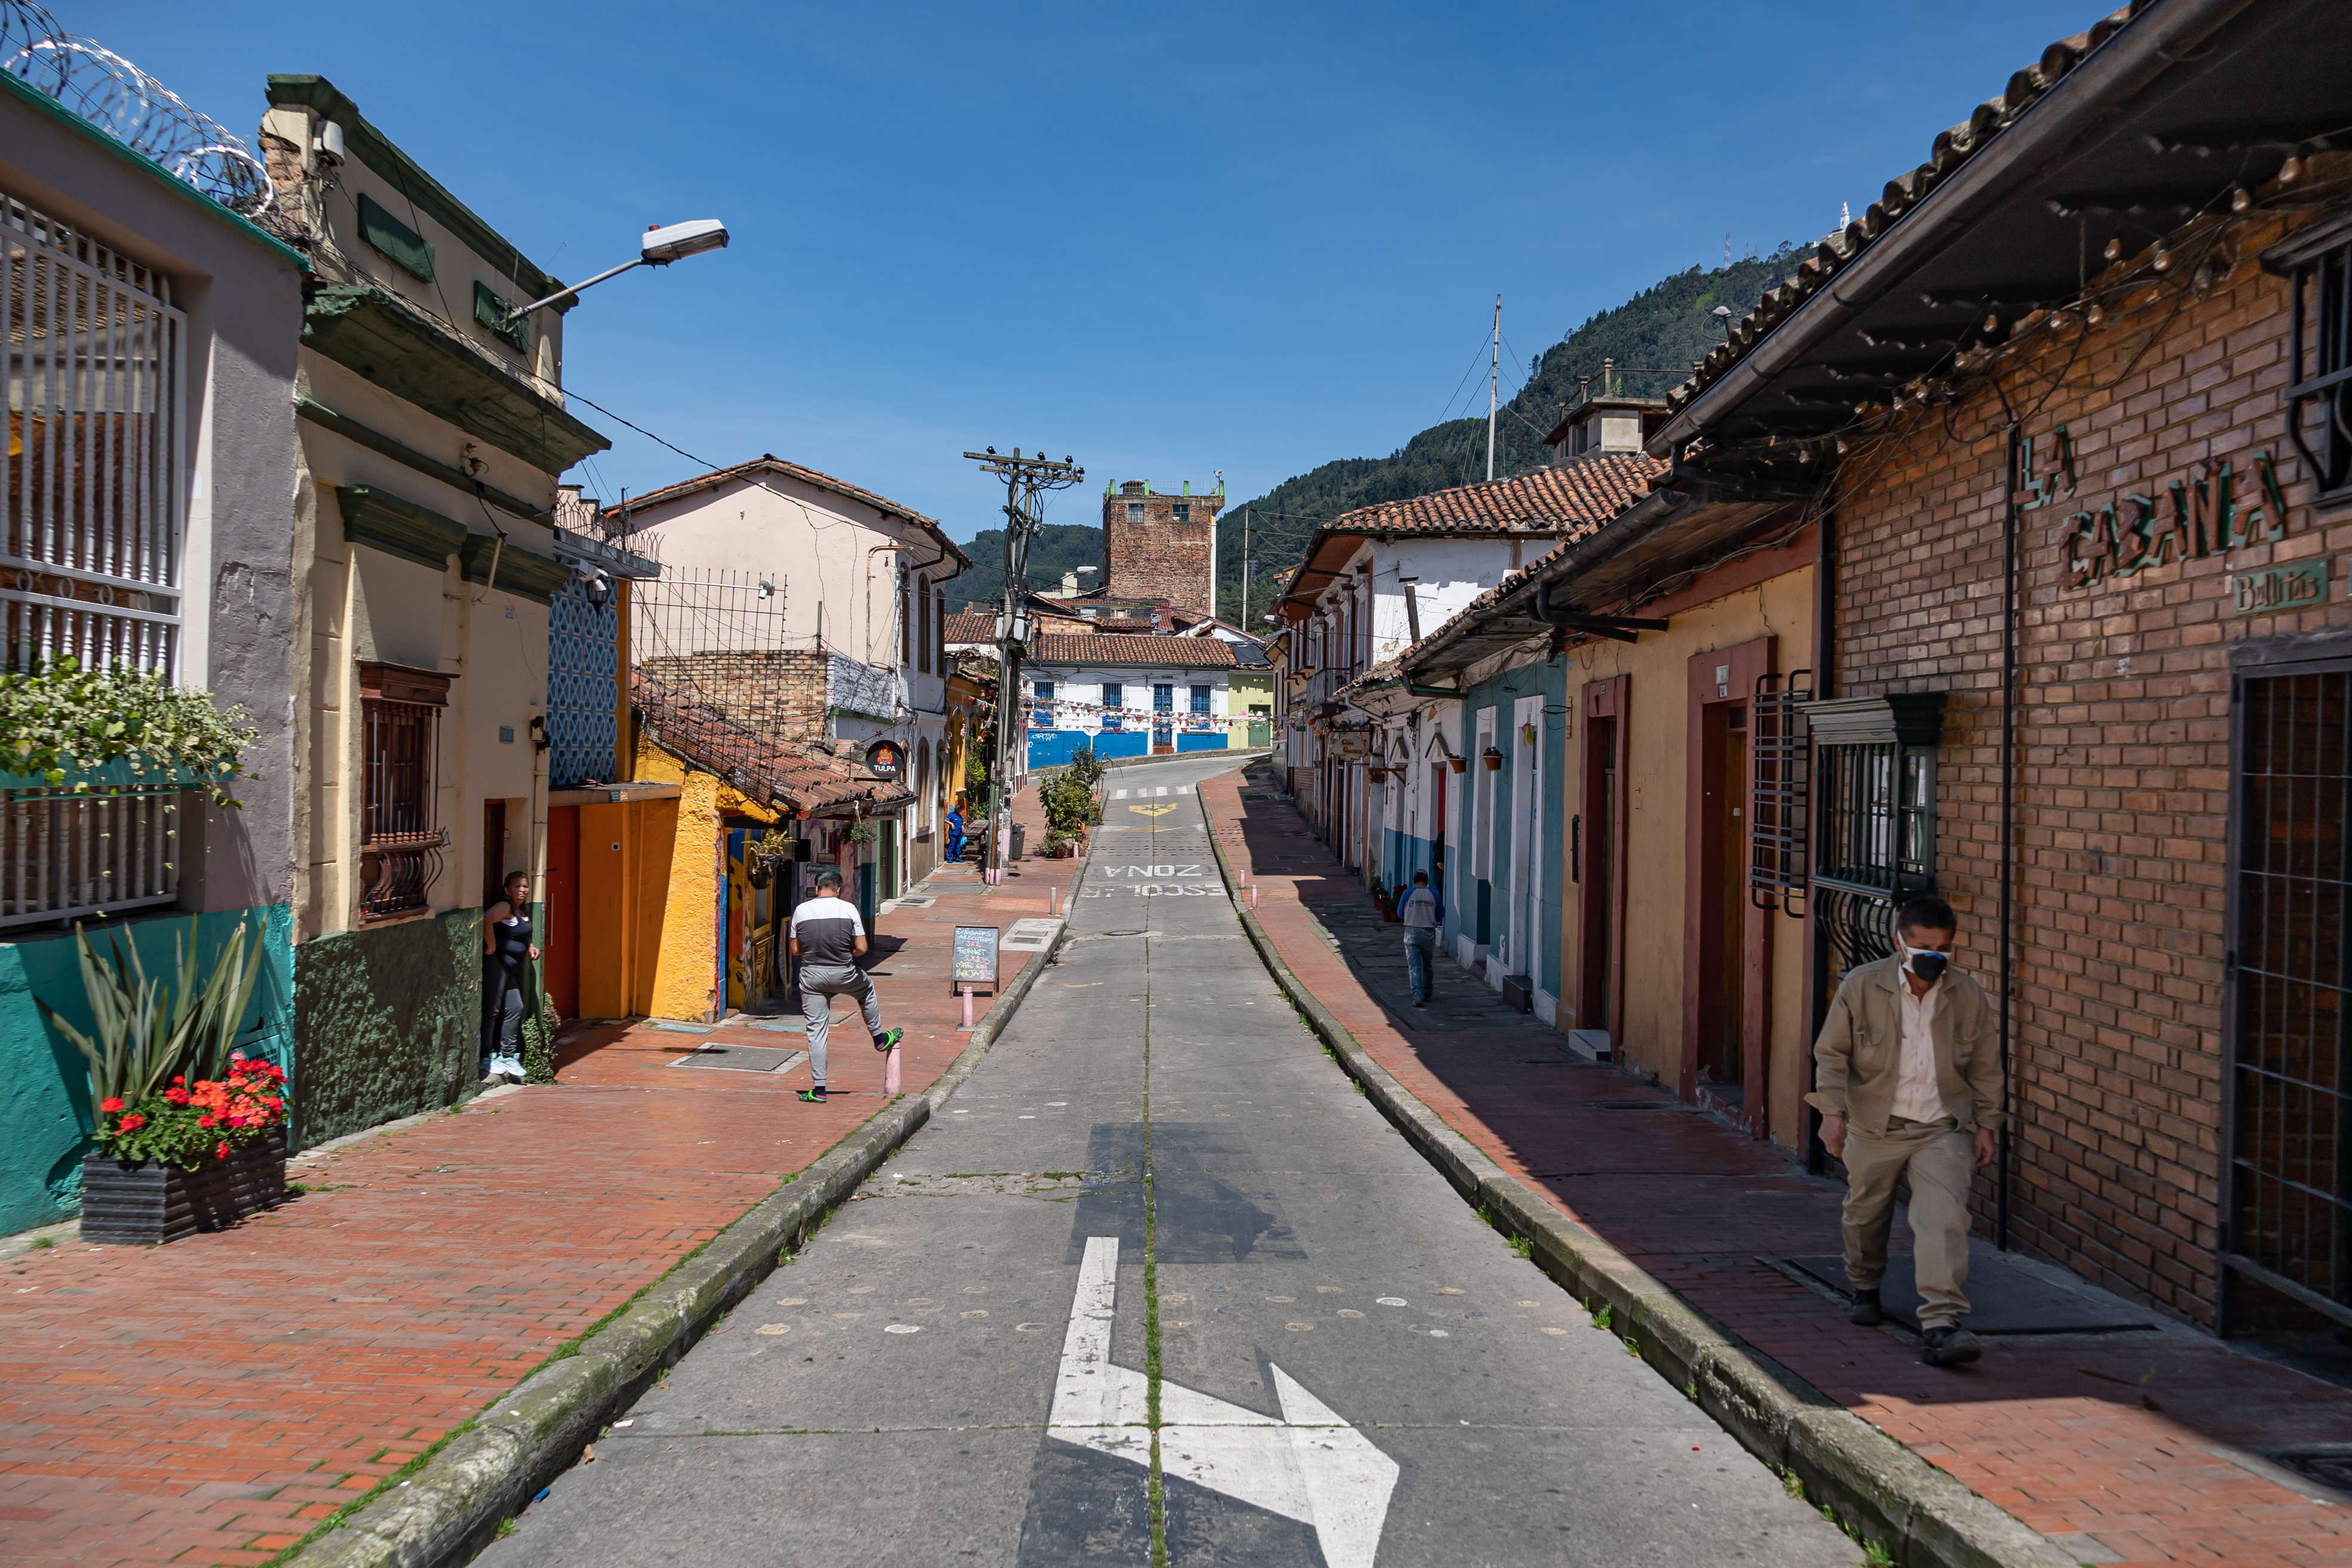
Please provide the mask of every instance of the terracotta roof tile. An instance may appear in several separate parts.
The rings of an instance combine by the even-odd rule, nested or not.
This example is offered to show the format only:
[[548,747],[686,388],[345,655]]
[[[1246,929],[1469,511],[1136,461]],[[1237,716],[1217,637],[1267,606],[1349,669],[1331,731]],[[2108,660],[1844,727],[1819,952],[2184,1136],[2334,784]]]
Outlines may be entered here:
[[1290,605],[1286,614],[1300,619],[1356,548],[1332,542],[1380,535],[1467,536],[1539,533],[1550,536],[1548,550],[1587,537],[1651,492],[1654,483],[1669,472],[1669,464],[1641,452],[1592,454],[1565,464],[1493,482],[1455,488],[1346,512],[1321,526],[1307,542],[1299,566],[1291,570],[1277,605]]
[[944,641],[949,644],[993,644],[996,637],[996,616],[991,614],[954,613],[944,616]]
[[2102,18],[2087,31],[2052,43],[2035,63],[2013,74],[2001,95],[1980,103],[1967,121],[1937,134],[1928,161],[1888,182],[1880,199],[1844,228],[1825,237],[1797,269],[1795,279],[1767,292],[1754,310],[1706,357],[1694,376],[1668,394],[1669,406],[1680,410],[1744,359],[1769,333],[1963,164],[1990,143],[2028,107],[2068,74],[2086,56],[2154,4],[2154,0],[2132,0],[2132,4]]
[[1231,646],[1219,639],[1141,634],[1096,634],[1038,637],[1029,664],[1133,666],[1198,668],[1230,668],[1237,664]]
[[742,794],[781,810],[824,812],[862,802],[866,814],[887,813],[913,799],[912,792],[898,783],[874,778],[847,758],[817,745],[775,741],[761,735],[687,690],[639,670],[631,672],[631,700],[651,741],[721,779]]
[[1664,462],[1636,452],[1596,454],[1565,464],[1486,483],[1458,487],[1352,510],[1332,520],[1318,531],[1325,534],[1447,533],[1505,532],[1566,530],[1569,538],[1580,537],[1649,493],[1652,480],[1667,470]]

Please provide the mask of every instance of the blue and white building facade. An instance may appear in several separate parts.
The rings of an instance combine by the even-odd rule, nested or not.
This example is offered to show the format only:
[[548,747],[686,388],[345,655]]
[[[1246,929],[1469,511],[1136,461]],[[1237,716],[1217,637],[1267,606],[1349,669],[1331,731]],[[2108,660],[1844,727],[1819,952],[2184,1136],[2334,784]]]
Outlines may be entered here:
[[1022,705],[1026,713],[1028,764],[1032,769],[1063,764],[1082,747],[1105,759],[1229,748],[1233,676],[1238,665],[1234,644],[1217,637],[1138,634],[1042,635],[1021,667]]

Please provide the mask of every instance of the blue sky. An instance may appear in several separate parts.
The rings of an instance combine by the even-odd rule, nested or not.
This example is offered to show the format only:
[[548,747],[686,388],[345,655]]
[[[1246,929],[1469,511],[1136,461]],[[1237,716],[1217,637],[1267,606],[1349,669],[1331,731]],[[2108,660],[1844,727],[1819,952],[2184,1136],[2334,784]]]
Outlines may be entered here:
[[[1926,154],[1931,137],[2099,10],[2005,0],[1565,5],[1511,3],[1175,5],[408,4],[394,9],[248,0],[235,10],[52,0],[60,22],[123,53],[241,134],[257,122],[268,72],[317,71],[542,267],[572,279],[627,258],[646,224],[715,215],[730,225],[729,251],[601,286],[568,318],[567,384],[691,452],[722,463],[770,450],[890,495],[967,536],[993,521],[992,490],[958,455],[985,444],[1076,454],[1091,479],[1225,480],[1242,497],[1333,458],[1383,454],[1438,417],[1484,344],[1494,293],[1503,293],[1507,369],[1664,274],[1747,249],[1817,237]],[[583,408],[614,447],[574,474],[604,498],[686,478],[688,461]],[[1086,492],[1061,500],[1051,521],[1092,521]]]

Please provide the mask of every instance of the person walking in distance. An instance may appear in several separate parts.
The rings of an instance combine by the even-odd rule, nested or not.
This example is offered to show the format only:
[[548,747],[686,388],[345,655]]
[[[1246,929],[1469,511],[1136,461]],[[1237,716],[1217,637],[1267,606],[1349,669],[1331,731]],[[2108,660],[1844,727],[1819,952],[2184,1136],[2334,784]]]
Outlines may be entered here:
[[1896,951],[1890,957],[1855,967],[1842,982],[1814,1048],[1818,1086],[1807,1100],[1822,1112],[1821,1138],[1828,1152],[1845,1161],[1849,1188],[1843,1213],[1845,1268],[1854,1291],[1850,1321],[1867,1327],[1883,1321],[1882,1293],[1896,1179],[1908,1173],[1912,1194],[1908,1211],[1926,1363],[1941,1367],[1976,1361],[1981,1345],[1965,1328],[1970,1230],[1968,1201],[1974,1173],[1995,1160],[2005,1094],[1992,1007],[1979,984],[1950,963],[1958,920],[1948,902],[1924,895],[1904,903],[1895,916]]
[[817,897],[803,901],[793,911],[787,948],[798,962],[812,1086],[798,1098],[819,1104],[826,1100],[827,1046],[831,998],[845,994],[857,1000],[876,1051],[887,1053],[903,1038],[903,1028],[883,1028],[877,996],[870,978],[855,962],[868,952],[867,937],[856,907],[839,897],[844,880],[839,870],[828,867],[816,877]]
[[1400,903],[1398,912],[1404,926],[1404,943],[1414,1008],[1425,1007],[1433,991],[1434,958],[1441,910],[1425,870],[1413,871],[1411,889]]
[[959,863],[963,859],[966,826],[964,813],[965,796],[958,795],[945,820],[948,837],[946,858],[950,863]]
[[505,880],[502,898],[485,910],[482,1020],[479,1047],[484,1077],[499,1076],[519,1082],[526,1076],[520,1057],[519,1029],[524,1014],[524,963],[540,958],[541,952],[533,943],[529,908],[530,877],[518,871]]

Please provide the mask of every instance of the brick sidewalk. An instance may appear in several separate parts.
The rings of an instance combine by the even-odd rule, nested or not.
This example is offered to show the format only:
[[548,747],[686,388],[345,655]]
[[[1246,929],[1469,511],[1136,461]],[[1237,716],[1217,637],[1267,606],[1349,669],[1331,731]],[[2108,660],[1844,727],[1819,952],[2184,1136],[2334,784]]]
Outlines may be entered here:
[[1400,1015],[1382,1003],[1401,939],[1280,797],[1228,774],[1202,786],[1211,822],[1230,859],[1261,887],[1258,918],[1294,973],[1387,1070],[1496,1162],[1725,1326],[2084,1562],[2226,1562],[2239,1568],[2352,1566],[2352,1510],[2314,1500],[2236,1460],[2295,1446],[2352,1442],[2352,1393],[2187,1331],[1999,1338],[1978,1365],[1957,1373],[1922,1367],[1914,1345],[1888,1331],[1853,1328],[1840,1308],[1764,1265],[1761,1257],[1836,1253],[1841,1185],[1807,1175],[1786,1152],[1691,1110],[1634,1116],[1599,1108],[1634,1092],[1635,1080],[1611,1070],[1559,1070],[1560,1036],[1505,1008],[1485,984],[1444,961],[1431,1011]]
[[[883,1063],[853,1017],[834,1034],[828,1105],[799,1103],[806,1065],[775,1078],[669,1066],[703,1041],[798,1048],[798,1036],[729,1026],[698,1036],[641,1024],[593,1025],[564,1041],[556,1085],[512,1089],[295,1163],[308,1194],[232,1229],[153,1248],[66,1244],[11,1258],[0,1270],[0,1558],[13,1565],[265,1563],[490,1402],[881,1109]],[[885,913],[875,968],[887,1021],[903,1026],[902,1090],[919,1092],[951,1063],[967,1040],[948,983],[947,917],[1005,925],[1066,895],[1078,862],[1031,860],[1001,888],[982,889],[972,874],[944,868],[924,889],[940,901]],[[1005,984],[1038,957],[1006,956]]]

